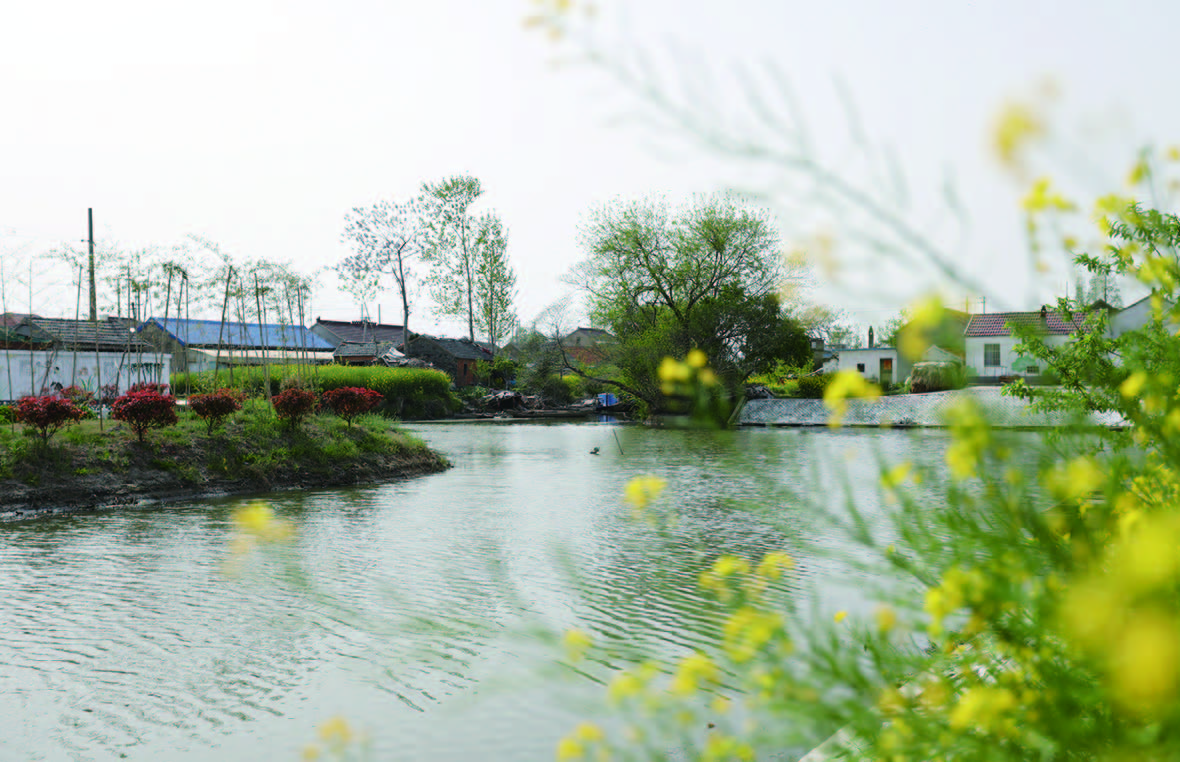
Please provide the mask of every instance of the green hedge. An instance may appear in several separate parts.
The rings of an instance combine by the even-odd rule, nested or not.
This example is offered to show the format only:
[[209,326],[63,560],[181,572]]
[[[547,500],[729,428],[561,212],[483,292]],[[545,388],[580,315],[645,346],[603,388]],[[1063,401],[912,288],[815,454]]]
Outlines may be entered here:
[[359,387],[370,389],[382,395],[386,399],[379,411],[387,415],[418,418],[440,416],[459,408],[460,402],[450,390],[451,380],[447,374],[434,370],[372,366],[351,366],[329,365],[315,367],[289,365],[269,367],[269,378],[264,367],[234,368],[232,382],[228,370],[208,371],[192,374],[177,373],[171,377],[172,391],[177,394],[209,392],[219,388],[237,388],[254,397],[264,396],[268,380],[272,395],[281,392],[284,382],[297,381],[306,387],[320,393],[338,388]]
[[831,381],[835,374],[822,373],[817,375],[812,375],[801,377],[797,381],[798,396],[806,398],[822,398],[825,390],[827,386]]

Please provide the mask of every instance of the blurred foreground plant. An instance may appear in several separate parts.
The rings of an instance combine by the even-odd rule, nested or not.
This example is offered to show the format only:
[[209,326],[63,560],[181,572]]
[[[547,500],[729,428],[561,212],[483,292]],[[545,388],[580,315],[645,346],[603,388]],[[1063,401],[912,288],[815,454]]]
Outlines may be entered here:
[[[1075,416],[1051,438],[1017,438],[995,427],[969,394],[949,411],[945,464],[901,464],[882,470],[879,504],[888,515],[890,544],[851,497],[844,516],[830,516],[876,557],[862,567],[875,579],[880,605],[868,620],[842,612],[810,622],[794,613],[766,584],[776,575],[792,575],[792,562],[775,553],[756,560],[722,556],[701,578],[699,587],[726,607],[720,643],[685,654],[671,669],[650,663],[617,672],[607,688],[607,700],[627,718],[618,731],[576,729],[558,748],[558,759],[658,759],[675,747],[692,760],[742,760],[797,756],[831,735],[807,760],[1171,759],[1180,756],[1180,340],[1180,282],[1180,218],[1131,204],[1105,223],[1112,240],[1100,257],[1078,257],[1084,265],[1131,274],[1150,290],[1141,326],[1112,335],[1106,319],[1076,301],[1058,307],[1082,315],[1070,344],[1050,347],[1032,330],[1020,348],[1059,370],[1064,386],[1042,392],[1018,385],[1012,391],[1032,397],[1039,407]],[[873,393],[859,374],[836,376],[824,396],[838,426],[847,397]],[[1116,414],[1127,424],[1123,431],[1096,428],[1083,416],[1093,412]],[[931,482],[936,466],[947,478]]]

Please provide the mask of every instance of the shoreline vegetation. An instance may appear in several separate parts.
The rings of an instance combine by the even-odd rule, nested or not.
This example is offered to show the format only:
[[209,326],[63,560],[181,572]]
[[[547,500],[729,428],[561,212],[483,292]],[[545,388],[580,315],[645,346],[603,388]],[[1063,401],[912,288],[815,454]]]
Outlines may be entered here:
[[89,419],[64,429],[45,444],[28,428],[18,424],[0,427],[0,520],[24,519],[73,511],[300,488],[323,488],[375,483],[443,471],[451,466],[446,458],[386,418],[368,413],[349,422],[328,414],[309,415],[294,427],[275,416],[266,400],[251,400],[235,415],[210,434],[204,421],[182,408],[176,425],[152,430],[141,444],[127,424]]

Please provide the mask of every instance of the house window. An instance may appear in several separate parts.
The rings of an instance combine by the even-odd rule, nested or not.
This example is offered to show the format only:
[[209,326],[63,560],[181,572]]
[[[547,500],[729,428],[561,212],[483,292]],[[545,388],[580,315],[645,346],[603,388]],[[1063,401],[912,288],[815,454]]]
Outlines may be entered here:
[[1029,365],[1026,369],[1026,374],[1031,375],[1040,375],[1039,365]]
[[865,364],[863,363],[858,363],[857,366],[857,371],[863,374],[865,371]]
[[996,367],[1000,365],[1000,345],[996,343],[994,344],[984,344],[984,367]]

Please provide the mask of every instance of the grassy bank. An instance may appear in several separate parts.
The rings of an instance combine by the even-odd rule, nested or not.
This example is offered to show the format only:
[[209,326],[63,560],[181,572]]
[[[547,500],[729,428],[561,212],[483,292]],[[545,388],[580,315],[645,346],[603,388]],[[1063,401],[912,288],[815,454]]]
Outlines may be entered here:
[[372,414],[358,418],[350,428],[336,416],[312,415],[294,430],[275,417],[264,401],[253,401],[210,436],[203,422],[185,410],[176,426],[150,431],[142,445],[131,431],[120,423],[88,420],[64,430],[45,445],[18,425],[0,427],[0,514],[16,514],[48,508],[80,508],[206,494],[251,492],[300,487],[310,488],[372,483],[404,476],[441,471],[449,464],[414,436],[392,427],[389,420]]
[[277,365],[266,367],[236,367],[232,374],[227,370],[172,374],[170,387],[175,395],[210,392],[220,388],[233,388],[241,390],[251,397],[264,397],[269,383],[271,394],[280,393],[284,383],[296,378],[301,386],[319,393],[345,387],[369,388],[386,398],[376,412],[389,416],[408,419],[440,418],[461,408],[461,403],[451,390],[451,378],[441,371],[409,368],[394,368],[379,366],[348,366],[330,365],[322,366]]

